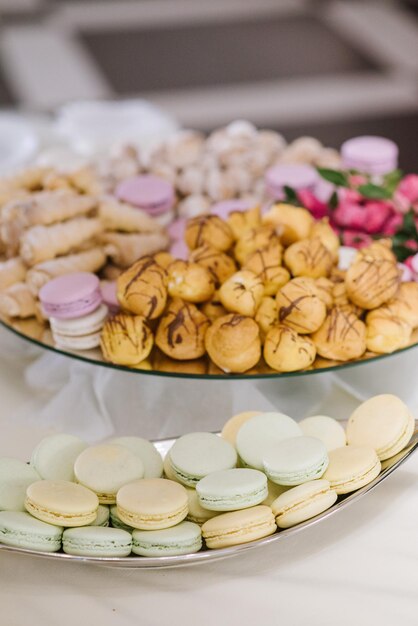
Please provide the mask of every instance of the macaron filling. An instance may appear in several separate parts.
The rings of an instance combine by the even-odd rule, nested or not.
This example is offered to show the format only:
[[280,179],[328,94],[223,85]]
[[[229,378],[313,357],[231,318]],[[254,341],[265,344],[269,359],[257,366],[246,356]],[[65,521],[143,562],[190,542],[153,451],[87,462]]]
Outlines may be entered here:
[[65,512],[53,511],[48,508],[41,506],[30,499],[31,498],[26,497],[25,504],[27,511],[37,518],[48,519],[48,523],[56,523],[62,525],[63,521],[67,521],[69,525],[80,525],[78,526],[86,525],[95,520],[97,515],[97,507],[94,511],[84,514],[80,514],[78,515]]
[[[374,464],[362,473],[358,473],[347,478],[342,479],[338,480],[334,480],[327,478],[329,480],[332,489],[338,490],[343,487],[344,488],[350,487],[357,484],[361,480],[367,481],[368,477],[373,477],[369,479],[372,480],[374,476],[378,475],[380,471],[381,465],[378,459]],[[354,487],[355,489],[358,487]]]
[[328,466],[329,462],[328,456],[326,456],[318,463],[300,470],[291,472],[281,471],[272,468],[265,462],[264,467],[265,471],[269,479],[273,482],[287,486],[299,485],[305,482],[319,478],[324,474]]
[[272,529],[276,530],[276,525],[273,517],[271,521],[266,521],[250,523],[244,526],[239,527],[235,527],[221,531],[204,531],[204,535],[205,539],[223,538],[232,537],[239,537],[244,536],[251,532],[264,531],[262,530]]
[[275,516],[277,518],[290,512],[295,512],[304,508],[309,504],[311,504],[317,501],[322,499],[326,495],[333,493],[330,488],[323,488],[318,492],[298,501],[283,506],[277,511],[274,510],[274,506],[272,506],[273,513]]
[[383,447],[375,450],[380,460],[384,460],[395,454],[401,450],[405,447],[411,438],[414,430],[415,424],[414,420],[410,417],[407,422],[401,434],[395,440]]
[[187,504],[173,512],[167,513],[159,513],[149,514],[129,511],[118,504],[117,509],[118,515],[121,521],[133,527],[139,522],[151,527],[157,524],[166,523],[167,526],[174,525],[186,517],[188,510]]
[[199,495],[200,504],[205,508],[206,505],[209,510],[216,510],[219,506],[219,510],[224,510],[224,508],[229,507],[233,510],[235,508],[244,508],[247,506],[252,506],[260,503],[267,497],[268,493],[267,484],[265,486],[250,492],[244,494],[240,494],[224,496]]

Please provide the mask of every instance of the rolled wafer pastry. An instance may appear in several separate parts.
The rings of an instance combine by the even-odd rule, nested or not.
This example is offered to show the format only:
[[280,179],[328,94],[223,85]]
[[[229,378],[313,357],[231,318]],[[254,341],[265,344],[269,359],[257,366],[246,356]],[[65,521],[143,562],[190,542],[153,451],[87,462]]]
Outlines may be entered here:
[[21,282],[13,285],[0,293],[0,315],[11,317],[25,318],[35,316],[37,311],[35,299],[26,283]]
[[140,232],[156,232],[161,230],[160,224],[141,209],[134,207],[126,203],[120,202],[111,198],[106,198],[99,204],[99,217],[102,221],[106,230],[116,231],[131,232],[135,233]]
[[76,218],[60,224],[56,224],[49,226],[35,226],[26,231],[21,237],[20,254],[24,261],[31,266],[67,253],[100,234],[102,230],[102,224],[99,219],[80,218]]
[[44,191],[32,194],[29,198],[23,198],[12,202],[4,207],[2,213],[2,222],[18,221],[22,227],[27,227],[35,225],[48,225],[86,214],[96,207],[98,201],[91,196],[83,195],[79,195],[70,190],[64,189],[60,189],[52,191]]
[[76,272],[90,272],[95,273],[103,267],[106,261],[106,255],[103,249],[98,246],[89,250],[45,261],[31,268],[28,272],[26,278],[26,282],[34,295],[37,295],[41,287],[53,278],[66,274]]
[[0,263],[0,290],[4,290],[14,284],[25,280],[27,269],[24,263],[19,257],[16,257]]
[[168,244],[168,237],[162,233],[116,233],[106,232],[101,235],[100,239],[102,243],[106,244],[106,252],[110,257],[114,264],[126,268],[130,266],[142,256],[152,254],[166,248]]

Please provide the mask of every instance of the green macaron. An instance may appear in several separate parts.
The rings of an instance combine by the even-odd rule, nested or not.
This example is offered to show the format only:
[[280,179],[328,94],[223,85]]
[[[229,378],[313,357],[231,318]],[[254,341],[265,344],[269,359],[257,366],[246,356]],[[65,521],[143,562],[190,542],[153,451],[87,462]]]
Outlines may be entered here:
[[44,552],[55,552],[59,550],[61,546],[62,528],[47,523],[39,520],[33,517],[28,513],[19,511],[0,511],[0,543],[10,546]]
[[202,546],[202,539],[200,526],[192,522],[184,521],[177,525],[163,530],[147,531],[134,530],[132,537],[133,541],[132,552],[139,555],[151,557],[183,555],[196,552],[200,550]]
[[33,483],[39,480],[40,476],[34,468],[23,462],[14,458],[4,457],[0,459],[0,511],[25,511],[24,505],[26,494],[26,489]]
[[63,549],[65,553],[78,556],[105,557],[123,557],[127,556],[131,553],[132,541],[132,537],[127,531],[115,528],[92,526],[84,526],[86,527],[70,528],[65,530],[63,534]]
[[329,460],[327,450],[325,444],[319,439],[312,437],[300,436],[282,440],[272,445],[265,453],[263,457],[263,463],[265,472],[271,481],[281,485],[290,486],[295,486],[322,477],[328,466]]
[[243,468],[232,469],[215,472],[207,476],[197,483],[196,489],[200,505],[204,508],[214,511],[232,511],[247,508],[262,503],[268,494],[267,483],[267,478],[265,474],[258,470]]

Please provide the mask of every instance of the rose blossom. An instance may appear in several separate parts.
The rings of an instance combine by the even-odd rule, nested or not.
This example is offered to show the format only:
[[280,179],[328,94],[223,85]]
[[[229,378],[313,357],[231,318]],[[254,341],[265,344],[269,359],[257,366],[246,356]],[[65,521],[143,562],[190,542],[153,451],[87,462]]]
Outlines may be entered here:
[[319,200],[311,191],[307,190],[298,190],[297,195],[299,200],[304,207],[309,210],[315,219],[320,219],[328,215],[328,206],[324,203]]
[[361,248],[369,245],[374,241],[368,234],[360,232],[348,230],[345,230],[342,234],[342,240],[344,245],[350,247],[357,248]]

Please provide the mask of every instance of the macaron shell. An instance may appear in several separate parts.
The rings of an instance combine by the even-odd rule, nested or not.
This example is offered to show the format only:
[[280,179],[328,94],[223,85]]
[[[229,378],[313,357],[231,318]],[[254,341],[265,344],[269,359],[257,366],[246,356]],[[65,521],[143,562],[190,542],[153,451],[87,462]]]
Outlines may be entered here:
[[336,492],[332,490],[327,490],[329,491],[317,495],[312,498],[293,510],[291,509],[285,513],[276,517],[276,523],[279,528],[285,529],[308,520],[323,512],[332,506],[336,501],[338,496]]
[[328,451],[346,445],[346,437],[344,429],[338,421],[328,416],[317,415],[306,418],[299,422],[299,425],[302,431],[305,436],[315,437],[321,440],[325,445]]
[[101,504],[115,504],[117,491],[125,484],[141,478],[144,474],[144,466],[140,458],[124,446],[113,444],[103,444],[85,449],[77,458],[74,465],[74,470],[77,481],[97,494]]
[[122,487],[117,494],[117,513],[121,521],[132,527],[142,530],[156,530],[171,527],[184,520],[188,512],[188,500],[186,488],[178,483],[165,479],[155,478],[157,479],[144,479],[133,482]]
[[53,333],[62,336],[70,338],[73,337],[82,337],[97,332],[101,330],[109,312],[108,308],[105,304],[101,304],[92,312],[77,318],[61,319],[52,317],[49,319],[51,328]]
[[187,520],[195,523],[201,525],[218,514],[218,512],[209,510],[202,507],[200,504],[198,496],[196,489],[191,488],[187,488],[188,504],[188,509]]
[[109,526],[110,511],[108,506],[103,505],[99,505],[96,516],[95,520],[88,525],[92,526],[107,527]]
[[134,530],[132,535],[133,543],[132,552],[138,555],[152,557],[181,555],[194,553],[200,550],[202,546],[201,528],[197,524],[186,521],[167,529],[151,531],[146,531]]
[[123,181],[117,186],[115,194],[119,199],[141,208],[151,215],[159,215],[171,209],[174,202],[174,188],[169,182],[162,178],[151,175],[143,175],[127,179]]
[[0,510],[9,511],[25,511],[25,505],[26,491],[30,484],[34,482],[39,481],[40,477],[37,471],[32,467],[17,459],[6,457],[0,458]]
[[302,431],[296,422],[291,418],[284,414],[272,412],[267,412],[253,417],[244,423],[237,433],[236,441],[236,445],[239,456],[246,466],[263,471],[263,457],[266,451],[273,443],[281,441],[285,439],[302,435]]
[[39,291],[39,298],[44,312],[47,317],[54,317],[63,319],[74,318],[88,314],[95,310],[102,302],[99,279],[94,274],[86,272],[77,272],[58,277],[45,284]]
[[57,480],[74,481],[74,462],[81,452],[87,447],[87,443],[72,435],[61,433],[48,436],[41,440],[33,451],[31,458],[31,465],[37,472],[41,478],[49,480]]
[[61,545],[62,528],[49,524],[34,518],[26,512],[0,511],[0,543],[11,546],[20,548],[45,552],[55,552],[59,550]]
[[197,483],[196,488],[200,505],[204,508],[215,511],[233,511],[243,509],[257,505],[263,502],[268,493],[266,475],[259,471],[245,468],[236,468],[228,470],[220,471],[210,474]]
[[88,525],[96,519],[99,502],[96,494],[82,486],[68,481],[57,481],[43,480],[31,484],[26,491],[25,509],[32,515],[42,521],[59,526],[70,527]]
[[170,450],[169,457],[171,462],[171,466],[178,481],[188,486],[193,486],[203,477],[215,471],[234,468],[237,462],[237,455],[235,449],[230,443],[211,433],[198,432],[196,433],[190,433],[177,439]]
[[132,436],[128,436],[124,437],[119,437],[110,440],[110,443],[121,445],[125,447],[140,458],[144,466],[144,478],[161,478],[163,471],[163,461],[159,452],[151,442],[143,438]]
[[202,533],[208,548],[213,549],[219,549],[254,541],[273,534],[277,529],[273,514],[270,508],[264,505],[260,505],[252,508],[222,514],[217,516],[202,525]]
[[246,422],[251,418],[262,413],[259,411],[247,411],[235,415],[228,420],[224,425],[221,432],[221,437],[226,440],[230,443],[235,446],[236,444],[236,437],[238,432],[242,425]]
[[382,394],[371,398],[363,403],[353,412],[348,421],[346,434],[348,443],[352,445],[364,445],[374,448],[381,461],[394,455],[405,447],[411,438],[415,427],[414,421],[406,405],[397,397],[391,394]]
[[72,351],[78,351],[91,350],[100,346],[101,331],[80,337],[70,337],[54,332],[52,334],[55,346],[60,349]]
[[131,553],[132,545],[132,539],[131,534],[124,530],[112,528],[88,526],[80,528],[71,528],[64,531],[62,543],[64,552],[68,554],[79,556],[106,557],[126,557]]
[[352,492],[366,485],[379,475],[381,468],[381,464],[375,451],[372,447],[348,445],[334,450],[329,453],[329,465],[322,478],[329,481],[331,488],[335,490],[338,495]]
[[264,469],[269,479],[273,482],[287,486],[299,485],[305,482],[320,478],[324,473],[328,465],[328,454],[324,443],[318,439],[311,437],[301,436],[287,439],[271,445],[267,450],[263,459]]
[[133,531],[133,527],[128,525],[121,521],[118,515],[117,510],[117,505],[113,505],[109,507],[110,515],[110,519],[111,525],[112,527],[117,528],[131,532]]

